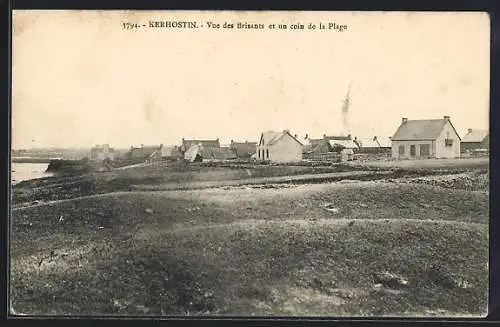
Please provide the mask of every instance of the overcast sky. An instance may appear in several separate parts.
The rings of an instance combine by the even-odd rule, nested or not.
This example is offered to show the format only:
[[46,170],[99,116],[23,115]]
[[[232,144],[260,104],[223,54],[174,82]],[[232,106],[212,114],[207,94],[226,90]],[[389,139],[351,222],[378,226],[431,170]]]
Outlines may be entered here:
[[[289,129],[302,138],[307,132],[311,137],[347,133],[342,123],[342,101],[352,80],[351,103],[348,114],[350,133],[359,137],[386,136],[393,135],[404,116],[410,119],[434,119],[448,114],[461,137],[468,128],[488,129],[489,120],[489,20],[485,13],[423,13],[337,12],[326,13],[232,12],[143,12],[15,11],[13,15],[12,102],[12,134],[13,148],[46,147],[88,147],[105,142],[116,148],[142,144],[179,144],[182,138],[219,138],[224,144],[232,139],[257,141],[261,131]],[[272,24],[302,22],[347,24],[347,31],[273,30],[211,30],[206,27],[207,20]],[[122,22],[148,24],[149,20],[174,20],[195,20],[205,26],[197,29],[144,28],[133,31],[122,29]]]

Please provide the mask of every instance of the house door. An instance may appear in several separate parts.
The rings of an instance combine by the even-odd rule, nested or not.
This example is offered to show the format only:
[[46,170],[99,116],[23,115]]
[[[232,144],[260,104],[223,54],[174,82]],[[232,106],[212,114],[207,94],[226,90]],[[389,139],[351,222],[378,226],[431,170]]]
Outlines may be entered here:
[[430,155],[430,145],[428,144],[421,144],[420,147],[420,156],[425,157],[429,157]]
[[412,157],[416,156],[416,146],[414,145],[410,145],[410,156],[412,156]]

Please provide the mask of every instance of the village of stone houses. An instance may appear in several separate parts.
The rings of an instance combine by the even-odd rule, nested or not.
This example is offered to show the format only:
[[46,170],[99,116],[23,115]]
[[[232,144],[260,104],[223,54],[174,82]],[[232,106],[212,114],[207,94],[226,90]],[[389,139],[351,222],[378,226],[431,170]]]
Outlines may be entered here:
[[437,117],[403,117],[392,135],[351,135],[347,133],[315,135],[290,130],[258,131],[254,140],[235,139],[224,146],[215,133],[211,139],[179,138],[179,145],[142,145],[120,150],[106,144],[78,152],[13,150],[12,162],[47,162],[50,176],[17,182],[12,188],[11,219],[11,313],[29,315],[198,316],[479,316],[486,315],[488,302],[489,132],[481,130],[455,130],[452,117],[438,113]]

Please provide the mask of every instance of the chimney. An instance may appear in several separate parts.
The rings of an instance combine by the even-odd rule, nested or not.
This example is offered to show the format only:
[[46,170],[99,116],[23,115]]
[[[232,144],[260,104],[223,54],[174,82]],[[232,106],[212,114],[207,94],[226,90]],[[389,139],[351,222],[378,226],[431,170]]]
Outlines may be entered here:
[[443,116],[443,118],[449,120],[450,118],[450,116]]
[[468,134],[472,133],[472,129],[470,127],[468,130]]
[[405,124],[408,120],[408,118],[402,118],[402,124]]

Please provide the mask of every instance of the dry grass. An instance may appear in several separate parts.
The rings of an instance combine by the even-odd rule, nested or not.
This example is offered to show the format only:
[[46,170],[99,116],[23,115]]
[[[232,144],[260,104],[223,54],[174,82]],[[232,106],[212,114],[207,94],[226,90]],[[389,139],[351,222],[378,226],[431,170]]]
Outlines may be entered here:
[[152,187],[166,185],[172,188],[181,188],[191,184],[202,185],[208,183],[223,184],[245,179],[261,179],[294,176],[309,174],[336,173],[344,169],[354,170],[340,166],[321,167],[303,166],[268,166],[254,165],[250,167],[246,165],[221,165],[173,163],[167,167],[138,167],[125,170],[87,174],[76,176],[58,176],[22,182],[13,187],[12,203],[17,204],[38,200],[49,201],[72,198],[94,194],[101,194],[119,191],[129,191],[141,187]]
[[[488,194],[424,185],[378,182],[323,184],[264,189],[246,187],[225,189],[109,194],[14,210],[12,217],[12,301],[17,312],[29,314],[122,314],[193,315],[210,314],[233,315],[391,315],[434,314],[431,310],[454,314],[484,314],[487,302],[488,222]],[[374,273],[388,272],[408,279],[408,285],[399,287],[375,287]]]
[[409,160],[384,160],[362,161],[358,162],[354,161],[352,163],[353,166],[361,166],[367,168],[389,168],[412,169],[482,169],[489,169],[489,157],[482,157],[480,158],[471,158],[449,159],[431,159]]

